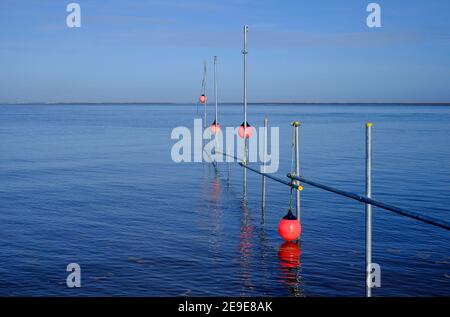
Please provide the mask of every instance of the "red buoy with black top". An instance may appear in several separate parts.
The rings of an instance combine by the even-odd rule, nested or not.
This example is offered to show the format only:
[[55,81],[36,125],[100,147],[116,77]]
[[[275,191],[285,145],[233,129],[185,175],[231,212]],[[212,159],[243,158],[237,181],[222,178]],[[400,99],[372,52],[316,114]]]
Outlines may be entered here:
[[214,120],[214,121],[210,126],[210,127],[212,134],[214,134],[218,133],[221,129],[221,125]]
[[239,128],[238,131],[238,135],[242,138],[244,138],[244,132],[245,134],[245,138],[249,139],[251,137],[253,130],[252,132],[252,128],[247,121],[246,126],[246,128],[244,122],[243,122]]
[[205,104],[206,100],[206,98],[205,94],[202,94],[199,98],[199,100],[201,104]]
[[281,219],[279,224],[278,227],[278,232],[283,239],[287,241],[293,241],[297,240],[300,236],[301,232],[301,225],[294,214],[293,215],[292,210],[293,209],[289,208],[288,213]]

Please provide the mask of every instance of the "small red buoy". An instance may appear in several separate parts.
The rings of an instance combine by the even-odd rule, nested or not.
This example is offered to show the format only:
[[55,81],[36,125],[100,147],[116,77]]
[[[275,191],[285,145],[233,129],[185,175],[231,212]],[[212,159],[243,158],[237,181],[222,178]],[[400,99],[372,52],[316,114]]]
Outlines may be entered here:
[[245,131],[245,138],[249,139],[252,134],[252,127],[247,123],[245,128],[244,123],[242,123],[238,130],[238,135],[242,138],[244,138],[244,129]]
[[221,125],[215,121],[210,125],[210,127],[212,134],[214,134],[218,133],[221,129]]
[[206,98],[205,94],[202,94],[199,98],[200,103],[205,104],[206,100]]
[[301,231],[301,226],[299,222],[295,216],[293,214],[291,209],[289,209],[288,212],[285,217],[282,218],[278,226],[278,232],[283,239],[287,241],[292,241],[296,240],[300,237]]

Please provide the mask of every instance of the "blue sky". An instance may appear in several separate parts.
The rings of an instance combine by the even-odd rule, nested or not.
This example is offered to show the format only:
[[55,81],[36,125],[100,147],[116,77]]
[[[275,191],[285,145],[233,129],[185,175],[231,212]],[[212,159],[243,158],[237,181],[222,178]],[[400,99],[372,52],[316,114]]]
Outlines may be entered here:
[[[240,101],[242,97],[242,25],[249,24],[249,101],[313,102],[450,102],[450,0],[417,1],[395,0],[376,1],[382,7],[382,28],[368,28],[366,24],[366,6],[373,1],[355,0],[338,1],[334,0],[310,1],[212,0],[82,0],[74,1],[52,0],[27,1],[19,0],[0,0],[0,102],[109,102],[143,102],[148,101],[195,102],[200,91],[203,59],[207,59],[211,70],[213,55],[219,55],[219,68],[220,100],[226,102]],[[71,2],[80,3],[82,27],[69,29],[66,25],[66,6]],[[212,79],[207,83],[212,87]]]

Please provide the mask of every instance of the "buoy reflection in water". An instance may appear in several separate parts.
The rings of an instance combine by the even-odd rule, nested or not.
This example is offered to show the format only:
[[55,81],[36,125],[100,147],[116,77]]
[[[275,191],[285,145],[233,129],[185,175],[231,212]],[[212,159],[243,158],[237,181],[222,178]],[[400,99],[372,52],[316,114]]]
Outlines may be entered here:
[[294,296],[303,296],[302,292],[300,288],[300,279],[299,275],[301,267],[301,249],[298,243],[289,241],[285,242],[279,247],[278,254],[280,269],[280,277],[285,284],[290,288]]

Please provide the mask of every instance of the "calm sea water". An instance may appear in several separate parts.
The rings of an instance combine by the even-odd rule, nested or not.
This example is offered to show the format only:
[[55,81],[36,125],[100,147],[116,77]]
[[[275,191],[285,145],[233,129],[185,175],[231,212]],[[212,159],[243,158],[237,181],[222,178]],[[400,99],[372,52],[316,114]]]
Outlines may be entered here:
[[[170,158],[172,128],[176,126],[192,127],[197,109],[192,105],[99,105],[0,106],[0,295],[64,296],[85,295],[165,296],[364,296],[364,205],[308,186],[302,193],[302,241],[299,249],[284,245],[276,231],[278,220],[286,213],[289,202],[289,189],[269,180],[268,187],[266,223],[261,225],[261,176],[249,174],[247,200],[242,199],[242,169],[234,164],[228,183],[226,165],[221,165],[218,176],[210,164],[174,164]],[[373,121],[373,194],[377,199],[426,214],[450,220],[450,106],[347,105],[250,105],[248,122],[257,127],[267,115],[270,126],[280,126],[281,160],[278,175],[283,177],[290,167],[290,121],[301,120],[301,167],[303,176],[361,194],[364,190],[365,121]],[[382,266],[381,288],[374,290],[374,296],[450,296],[450,234],[446,231],[374,207],[373,234],[373,261]],[[241,123],[241,105],[227,105],[220,108],[220,120],[223,126],[235,126]],[[82,273],[82,288],[69,290],[66,285],[66,265],[72,262],[80,263]]]

